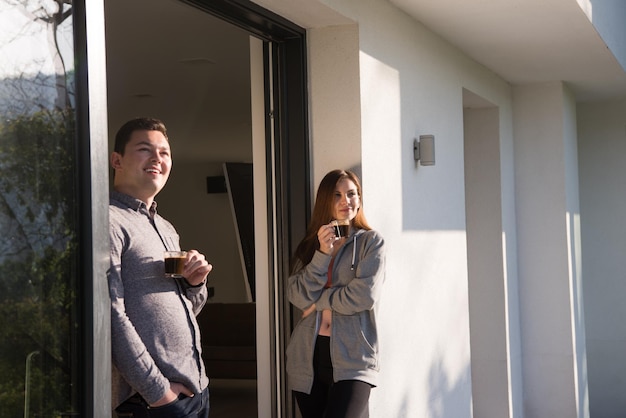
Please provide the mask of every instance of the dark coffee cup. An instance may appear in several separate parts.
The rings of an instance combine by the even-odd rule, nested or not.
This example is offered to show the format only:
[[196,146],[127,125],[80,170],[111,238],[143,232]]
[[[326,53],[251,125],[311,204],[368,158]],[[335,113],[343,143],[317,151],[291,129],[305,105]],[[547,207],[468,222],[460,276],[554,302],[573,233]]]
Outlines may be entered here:
[[164,257],[165,269],[165,273],[166,277],[175,278],[181,278],[184,276],[182,275],[187,257],[187,251],[166,251]]
[[334,220],[331,222],[333,226],[334,230],[335,238],[336,239],[344,238],[349,236],[350,224],[350,220],[348,219],[344,219],[340,220]]

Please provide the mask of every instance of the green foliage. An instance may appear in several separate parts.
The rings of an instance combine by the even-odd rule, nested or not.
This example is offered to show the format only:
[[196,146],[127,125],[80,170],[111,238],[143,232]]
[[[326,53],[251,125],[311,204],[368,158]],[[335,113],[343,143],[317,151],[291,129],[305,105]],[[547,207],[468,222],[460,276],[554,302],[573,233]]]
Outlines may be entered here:
[[33,351],[39,352],[33,358],[30,380],[30,410],[32,416],[57,417],[62,413],[72,410],[73,388],[71,383],[73,351],[77,319],[74,289],[76,289],[76,221],[75,154],[74,150],[75,136],[74,112],[70,109],[63,111],[43,111],[0,123],[0,230],[3,237],[0,244],[0,316],[3,320],[0,326],[0,397],[0,418],[23,416],[25,391],[26,356]]
[[[26,199],[34,199],[36,203],[44,206],[49,220],[54,218],[73,196],[74,183],[59,177],[72,175],[74,158],[73,138],[75,130],[73,110],[69,109],[64,111],[41,111],[33,115],[21,116],[0,126],[0,168],[2,172],[2,180],[0,184],[0,191],[4,193],[14,193],[16,198],[20,199],[20,204],[27,204]],[[31,222],[36,214],[30,213],[28,217]]]

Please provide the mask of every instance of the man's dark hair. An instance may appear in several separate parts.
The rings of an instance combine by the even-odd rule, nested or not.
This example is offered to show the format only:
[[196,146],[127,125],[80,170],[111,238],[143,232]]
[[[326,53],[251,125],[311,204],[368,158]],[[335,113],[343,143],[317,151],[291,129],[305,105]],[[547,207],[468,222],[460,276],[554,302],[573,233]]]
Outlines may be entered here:
[[122,125],[116,134],[114,146],[114,152],[124,155],[125,148],[131,137],[133,132],[138,130],[159,131],[168,139],[167,130],[163,122],[157,119],[153,118],[140,117],[131,120]]

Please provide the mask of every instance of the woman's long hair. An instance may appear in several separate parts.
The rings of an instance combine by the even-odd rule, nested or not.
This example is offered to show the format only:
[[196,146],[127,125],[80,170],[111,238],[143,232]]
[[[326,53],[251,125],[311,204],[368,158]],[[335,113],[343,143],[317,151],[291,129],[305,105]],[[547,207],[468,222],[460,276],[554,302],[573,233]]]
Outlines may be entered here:
[[294,254],[291,268],[293,272],[302,268],[310,262],[316,250],[320,248],[317,233],[321,226],[329,223],[334,218],[334,196],[338,182],[345,179],[349,179],[355,184],[359,198],[360,206],[355,217],[352,221],[352,228],[357,229],[371,230],[363,211],[363,204],[361,184],[357,175],[351,171],[341,170],[333,170],[325,175],[320,184],[317,192],[316,199],[311,219],[307,229],[306,235],[297,248]]

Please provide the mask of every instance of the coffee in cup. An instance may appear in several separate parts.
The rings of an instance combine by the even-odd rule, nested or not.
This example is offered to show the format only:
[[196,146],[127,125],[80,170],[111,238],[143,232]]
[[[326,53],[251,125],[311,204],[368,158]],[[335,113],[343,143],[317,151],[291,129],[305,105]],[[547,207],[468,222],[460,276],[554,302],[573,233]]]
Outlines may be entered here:
[[182,275],[187,257],[187,251],[166,251],[164,257],[165,269],[165,273],[166,277],[175,278],[181,278],[184,276]]
[[340,220],[334,220],[331,222],[333,226],[336,239],[345,238],[343,237],[348,237],[349,233],[350,225],[350,220],[348,219],[344,219]]

